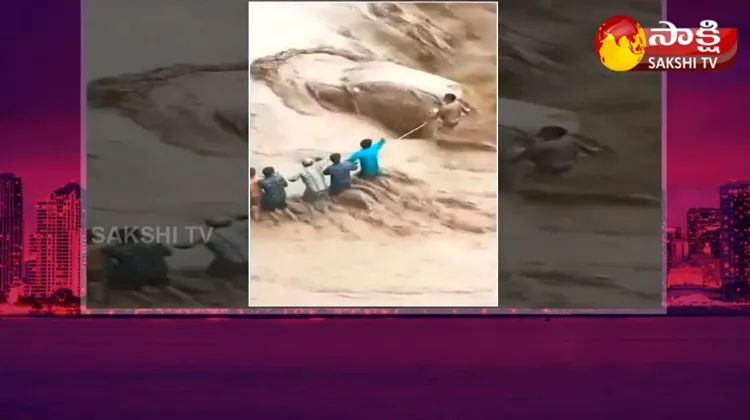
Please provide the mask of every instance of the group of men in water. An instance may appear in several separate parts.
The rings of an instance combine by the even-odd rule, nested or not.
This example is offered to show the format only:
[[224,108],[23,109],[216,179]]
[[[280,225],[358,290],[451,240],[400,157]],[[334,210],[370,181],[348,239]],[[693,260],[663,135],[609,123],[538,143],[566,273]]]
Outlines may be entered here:
[[[302,167],[300,171],[287,178],[278,173],[274,167],[270,166],[263,168],[262,173],[263,177],[259,178],[254,167],[250,167],[251,207],[251,214],[256,221],[259,217],[260,212],[288,213],[286,188],[290,182],[302,181],[305,186],[303,200],[312,203],[329,198],[333,199],[351,187],[352,173],[359,169],[358,177],[362,179],[373,179],[380,174],[379,155],[386,141],[382,139],[375,143],[370,139],[365,139],[360,142],[361,149],[342,161],[342,156],[338,153],[334,153],[329,156],[330,163],[325,162],[322,157],[306,158],[301,161]],[[330,183],[326,182],[326,176],[330,177]]]
[[[323,199],[333,199],[351,187],[353,173],[359,169],[358,177],[362,179],[372,179],[380,174],[379,155],[386,140],[382,139],[375,143],[370,139],[365,139],[360,142],[360,149],[343,161],[340,153],[334,153],[329,156],[330,164],[320,157],[303,159],[301,170],[286,179],[271,166],[263,168],[262,173],[263,178],[259,178],[255,168],[250,168],[251,184],[251,214],[256,221],[261,212],[286,213],[293,218],[288,209],[286,189],[290,182],[302,181],[305,185],[304,200],[312,204]],[[543,128],[536,134],[534,142],[512,157],[506,157],[505,164],[514,164],[523,161],[530,162],[534,167],[533,171],[540,174],[561,175],[576,166],[578,154],[582,153],[591,155],[601,151],[600,148],[588,145],[562,127],[549,126]],[[457,126],[462,116],[471,111],[458,101],[456,95],[448,93],[444,96],[441,104],[419,128],[434,120],[440,120],[440,130],[451,130]],[[326,182],[326,176],[330,177],[330,183]]]
[[[360,142],[360,149],[343,161],[340,153],[334,153],[329,156],[330,164],[320,157],[306,158],[301,161],[302,169],[286,179],[270,165],[262,169],[262,178],[258,177],[255,167],[250,167],[251,213],[254,220],[258,220],[261,212],[286,213],[291,217],[287,204],[286,188],[290,182],[302,181],[306,187],[302,199],[312,204],[325,198],[335,200],[338,195],[351,188],[352,173],[359,170],[357,176],[361,179],[374,179],[380,174],[379,155],[387,140],[381,138],[377,143],[370,139],[365,139]],[[441,104],[419,128],[434,120],[440,120],[444,128],[451,129],[457,125],[462,114],[467,111],[458,101],[456,95],[449,93],[444,96]],[[326,183],[326,176],[330,177],[330,183]]]

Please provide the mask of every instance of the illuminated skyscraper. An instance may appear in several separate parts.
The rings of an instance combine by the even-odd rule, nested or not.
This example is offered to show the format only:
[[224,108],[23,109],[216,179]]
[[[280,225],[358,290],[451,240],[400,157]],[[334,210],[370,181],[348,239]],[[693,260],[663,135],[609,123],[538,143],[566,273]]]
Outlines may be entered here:
[[720,210],[717,208],[690,208],[687,213],[687,231],[688,255],[703,255],[707,244],[710,249],[712,255],[718,258],[721,254],[720,225]]
[[687,244],[681,227],[677,227],[675,228],[667,228],[666,235],[666,256],[667,268],[668,270],[678,266],[686,260],[687,254]]
[[23,223],[23,195],[21,178],[9,173],[1,173],[0,178],[0,295],[7,295],[11,288],[20,285],[23,279],[23,246],[24,242]]
[[721,244],[721,280],[724,285],[743,283],[750,283],[750,181],[744,182],[734,182],[725,184],[720,187]]
[[81,188],[78,184],[70,183],[50,194],[49,200],[37,202],[36,207],[36,232],[30,236],[29,257],[30,270],[26,294],[38,297],[48,297],[61,288],[70,289],[76,296],[80,296],[82,265],[82,251],[85,238],[85,230],[82,223]]

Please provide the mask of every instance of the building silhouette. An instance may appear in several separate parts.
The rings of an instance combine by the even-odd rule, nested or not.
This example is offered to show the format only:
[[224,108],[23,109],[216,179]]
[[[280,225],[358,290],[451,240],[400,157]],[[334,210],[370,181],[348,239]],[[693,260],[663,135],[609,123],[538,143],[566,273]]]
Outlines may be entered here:
[[720,187],[721,249],[721,278],[723,286],[746,285],[750,282],[750,181],[734,182],[725,184]]
[[720,234],[721,230],[720,213],[720,209],[716,208],[690,208],[687,212],[687,230],[688,256],[699,255],[703,255],[707,244],[710,249],[713,256],[719,258],[721,254],[721,239]]
[[687,248],[688,250],[686,239],[683,231],[681,227],[666,228],[666,246],[665,244],[667,270],[669,270],[682,264],[687,258]]
[[[721,262],[719,258],[715,258],[710,252],[706,252],[702,255],[696,254],[691,258],[691,266],[700,268],[703,271],[701,288],[712,288],[716,289],[721,287],[721,283],[720,270]],[[706,251],[709,251],[708,247],[706,247]]]
[[1,173],[0,178],[0,296],[7,296],[11,289],[20,286],[23,281],[24,235],[23,222],[23,196],[22,179],[11,173]]
[[48,199],[36,203],[36,232],[30,236],[28,257],[29,269],[29,281],[26,287],[26,296],[49,297],[60,289],[70,289],[76,296],[80,296],[82,265],[82,255],[85,233],[82,222],[81,188],[78,184],[70,183],[51,193]]

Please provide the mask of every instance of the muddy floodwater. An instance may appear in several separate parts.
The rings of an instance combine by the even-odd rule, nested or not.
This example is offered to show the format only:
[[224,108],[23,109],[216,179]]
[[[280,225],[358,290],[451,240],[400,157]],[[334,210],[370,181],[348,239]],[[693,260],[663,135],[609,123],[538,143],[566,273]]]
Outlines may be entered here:
[[[536,183],[522,183],[501,193],[499,201],[500,261],[500,306],[512,307],[612,309],[660,309],[662,300],[661,220],[661,74],[620,74],[606,70],[591,49],[592,30],[610,15],[625,14],[643,22],[657,22],[661,14],[659,2],[633,0],[613,5],[555,1],[540,4],[512,1],[502,7],[500,23],[501,54],[499,96],[573,112],[567,123],[577,132],[594,139],[607,150],[603,154],[581,160],[575,169],[561,177]],[[516,106],[500,102],[499,114],[510,113]],[[549,121],[558,125],[560,112],[549,111]]]
[[[265,218],[250,224],[249,244],[234,244],[232,252],[245,252],[249,269],[218,277],[206,273],[217,253],[206,248],[174,249],[169,259],[170,288],[110,292],[105,303],[101,277],[89,277],[87,304],[94,308],[297,306],[495,306],[525,308],[659,309],[661,301],[661,208],[660,81],[657,75],[612,74],[602,67],[590,50],[592,29],[608,16],[624,12],[604,5],[553,2],[541,7],[514,0],[499,11],[491,4],[317,4],[247,3],[240,1],[102,0],[86,4],[87,52],[88,226],[202,226],[207,218],[248,214],[248,167],[272,166],[287,178],[299,171],[301,158],[354,153],[361,138],[386,139],[380,161],[385,173],[378,182],[358,184],[341,202],[313,208],[291,199],[294,220]],[[552,123],[596,139],[608,152],[585,160],[563,177],[536,183],[515,181],[518,169],[498,163],[498,156],[515,145],[502,128],[532,130]],[[454,131],[441,131],[432,123],[401,139],[402,135],[421,124],[444,93],[455,93],[471,111]],[[657,20],[660,8],[647,2],[631,1],[627,12],[639,21]],[[300,181],[289,186],[290,198],[303,192]],[[296,31],[278,32],[278,27],[294,27]],[[239,221],[231,229],[244,229]]]

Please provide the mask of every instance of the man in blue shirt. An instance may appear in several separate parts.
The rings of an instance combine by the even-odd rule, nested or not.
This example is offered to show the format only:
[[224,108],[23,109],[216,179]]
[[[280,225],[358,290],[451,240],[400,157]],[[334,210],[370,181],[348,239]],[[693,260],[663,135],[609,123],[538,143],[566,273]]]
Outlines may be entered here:
[[347,162],[352,163],[358,161],[361,168],[359,174],[360,178],[375,178],[379,173],[379,154],[382,148],[385,143],[385,139],[381,138],[375,145],[371,139],[365,139],[360,142],[361,149],[350,156],[347,160]]

